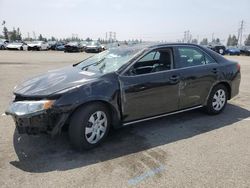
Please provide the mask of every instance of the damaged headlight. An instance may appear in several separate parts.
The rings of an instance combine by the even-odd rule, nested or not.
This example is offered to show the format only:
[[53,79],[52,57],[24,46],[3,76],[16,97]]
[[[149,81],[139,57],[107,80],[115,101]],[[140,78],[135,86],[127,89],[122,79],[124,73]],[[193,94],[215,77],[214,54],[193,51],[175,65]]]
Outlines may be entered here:
[[6,115],[7,114],[24,115],[33,113],[45,110],[50,109],[54,103],[54,100],[42,100],[40,101],[22,101],[14,102],[10,105],[9,109],[6,111]]

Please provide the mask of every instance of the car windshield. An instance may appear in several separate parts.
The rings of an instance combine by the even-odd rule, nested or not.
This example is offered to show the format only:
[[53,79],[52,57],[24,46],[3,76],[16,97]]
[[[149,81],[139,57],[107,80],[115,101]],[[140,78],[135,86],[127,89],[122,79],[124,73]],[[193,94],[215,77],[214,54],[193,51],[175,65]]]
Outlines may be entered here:
[[123,65],[126,63],[142,51],[141,47],[136,49],[134,48],[126,48],[124,49],[115,49],[107,50],[97,55],[91,57],[79,63],[76,67],[77,67],[85,71],[96,72],[103,74],[116,71]]
[[89,41],[88,45],[99,45],[99,43],[94,41],[90,42]]
[[31,41],[33,42],[28,42],[28,44],[39,44],[43,42],[40,41]]
[[70,42],[66,45],[78,45],[78,42]]
[[229,47],[229,49],[234,50],[240,50],[236,47]]

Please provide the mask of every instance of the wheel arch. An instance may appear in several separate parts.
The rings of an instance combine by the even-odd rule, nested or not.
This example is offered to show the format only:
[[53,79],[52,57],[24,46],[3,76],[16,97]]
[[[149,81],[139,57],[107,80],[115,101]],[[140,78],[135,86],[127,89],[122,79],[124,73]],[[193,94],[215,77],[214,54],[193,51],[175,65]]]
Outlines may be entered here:
[[219,85],[222,85],[226,87],[228,94],[228,100],[232,99],[231,98],[231,85],[226,81],[222,81],[215,83],[211,88],[207,97],[206,104],[208,100],[211,93],[213,89],[214,88]]
[[114,105],[107,101],[103,100],[92,100],[80,104],[75,108],[70,113],[67,119],[65,124],[62,127],[63,130],[66,127],[68,127],[70,120],[72,116],[78,109],[90,104],[97,103],[104,105],[108,110],[110,113],[111,121],[111,125],[113,128],[117,128],[121,125],[120,118],[121,117],[119,112]]
[[228,82],[224,81],[217,83],[214,87],[218,85],[223,85],[227,88],[228,96],[228,100],[232,99],[231,98],[231,86]]

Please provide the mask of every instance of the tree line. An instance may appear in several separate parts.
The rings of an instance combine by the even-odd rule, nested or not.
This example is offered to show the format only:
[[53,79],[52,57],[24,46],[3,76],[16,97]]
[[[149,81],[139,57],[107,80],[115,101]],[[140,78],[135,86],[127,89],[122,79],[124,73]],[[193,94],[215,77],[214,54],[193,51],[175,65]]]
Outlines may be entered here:
[[[78,41],[78,42],[83,41],[92,41],[91,37],[90,39],[89,37],[84,40],[84,39],[76,37],[71,37],[59,39],[57,39],[54,37],[53,36],[50,38],[43,37],[40,33],[37,39],[29,38],[23,38],[19,27],[17,27],[17,30],[14,26],[12,30],[8,30],[8,29],[5,25],[5,21],[3,21],[2,25],[4,25],[3,30],[3,36],[0,35],[0,38],[5,38],[6,40],[15,41],[20,41],[24,40],[25,41],[30,41],[34,40],[45,41],[45,42],[50,41],[59,41],[63,42]],[[237,46],[239,41],[235,35],[229,35],[228,39],[227,40],[227,46]],[[208,45],[209,43],[208,39],[204,37],[200,43],[200,45]],[[246,46],[250,46],[250,34],[249,34],[244,43]],[[218,44],[220,43],[220,39],[218,38],[212,40],[212,43],[216,43]],[[193,39],[189,42],[196,44],[198,44],[198,40],[197,39]],[[102,43],[107,43],[107,41],[103,39],[99,38],[98,41]]]
[[[228,39],[227,40],[227,46],[238,46],[239,42],[236,36],[234,35],[229,35]],[[249,34],[245,41],[244,40],[244,44],[247,46],[250,46],[250,34]],[[200,45],[208,45],[209,43],[207,38],[204,38],[200,43]],[[216,39],[215,39],[211,42],[214,43],[218,44],[220,43],[220,39],[218,38]]]

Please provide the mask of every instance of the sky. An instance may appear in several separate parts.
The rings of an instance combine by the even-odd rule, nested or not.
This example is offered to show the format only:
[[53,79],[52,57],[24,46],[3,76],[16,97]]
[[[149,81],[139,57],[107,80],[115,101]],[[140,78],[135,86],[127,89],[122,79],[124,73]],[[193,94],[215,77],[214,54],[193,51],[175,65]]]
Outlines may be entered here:
[[[250,0],[155,0],[0,0],[0,23],[5,19],[7,28],[20,27],[23,37],[27,37],[29,31],[31,37],[34,31],[37,37],[40,33],[44,36],[48,37],[53,36],[60,38],[70,37],[75,33],[81,38],[85,38],[89,37],[94,39],[105,38],[105,33],[111,31],[116,32],[118,40],[139,39],[150,41],[164,41],[173,42],[182,39],[185,31],[189,30],[194,38],[202,39],[206,37],[211,40],[212,36],[220,38],[225,41],[229,34],[237,34],[241,19],[244,20],[244,32],[243,37],[250,33]],[[0,24],[0,31],[4,27]]]

